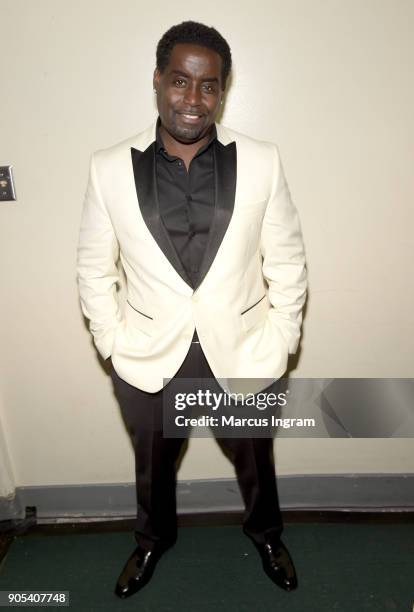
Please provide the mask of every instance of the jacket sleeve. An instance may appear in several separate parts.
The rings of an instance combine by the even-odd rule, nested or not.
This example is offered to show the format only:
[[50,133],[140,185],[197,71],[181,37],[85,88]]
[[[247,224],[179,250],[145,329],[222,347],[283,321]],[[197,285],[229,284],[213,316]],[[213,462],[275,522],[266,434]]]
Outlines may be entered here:
[[263,275],[268,285],[269,297],[271,304],[269,315],[271,322],[275,325],[286,341],[289,353],[295,353],[299,343],[302,318],[302,310],[306,297],[307,278],[305,263],[305,255],[299,218],[296,208],[292,202],[282,165],[277,145],[271,145],[274,157],[273,180],[271,193],[264,216],[261,233],[261,251],[263,259],[262,264]]
[[83,314],[89,319],[89,329],[93,336],[94,344],[104,359],[110,357],[116,329],[121,319],[121,315],[117,295],[116,284],[119,279],[119,273],[116,265],[119,255],[119,246],[112,223],[101,194],[98,182],[95,159],[95,155],[91,156],[89,179],[84,202],[80,228],[77,252],[77,279],[81,306]]

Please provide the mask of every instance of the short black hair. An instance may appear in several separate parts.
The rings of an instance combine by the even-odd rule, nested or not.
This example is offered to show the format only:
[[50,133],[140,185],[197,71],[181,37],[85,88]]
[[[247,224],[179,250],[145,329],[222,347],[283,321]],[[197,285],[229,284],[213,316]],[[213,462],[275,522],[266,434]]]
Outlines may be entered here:
[[198,22],[190,21],[185,21],[177,25],[171,27],[162,37],[158,43],[156,51],[156,66],[160,73],[163,73],[169,62],[172,50],[176,44],[183,43],[190,43],[199,45],[213,50],[220,55],[222,62],[222,89],[224,90],[227,78],[231,69],[231,51],[228,43],[214,27],[210,27]]

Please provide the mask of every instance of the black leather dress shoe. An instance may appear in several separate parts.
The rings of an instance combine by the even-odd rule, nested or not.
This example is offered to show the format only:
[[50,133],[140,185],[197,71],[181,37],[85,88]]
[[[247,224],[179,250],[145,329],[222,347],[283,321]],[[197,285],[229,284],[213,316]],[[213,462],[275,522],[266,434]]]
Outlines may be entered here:
[[167,547],[156,546],[152,551],[146,550],[139,546],[134,551],[127,561],[118,579],[115,589],[115,594],[121,598],[126,598],[132,595],[141,589],[150,581],[157,563]]
[[297,577],[293,563],[288,551],[280,540],[276,543],[272,543],[268,542],[264,544],[255,544],[261,556],[264,570],[267,575],[273,582],[286,591],[290,591],[296,589],[298,585]]

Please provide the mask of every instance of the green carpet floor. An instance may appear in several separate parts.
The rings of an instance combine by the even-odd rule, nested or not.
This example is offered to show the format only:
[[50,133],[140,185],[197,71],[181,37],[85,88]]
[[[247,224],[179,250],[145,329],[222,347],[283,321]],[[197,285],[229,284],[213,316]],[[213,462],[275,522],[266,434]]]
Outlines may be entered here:
[[121,600],[113,594],[114,585],[125,561],[135,546],[132,532],[55,535],[32,534],[16,537],[0,567],[0,590],[70,590],[70,609],[91,612],[96,610],[121,611],[136,610],[144,612],[207,612],[225,611],[268,612],[272,610],[302,612],[412,611],[414,599],[414,524],[365,524],[305,523],[286,525],[283,538],[294,560],[299,580],[299,589],[287,594],[271,582],[263,572],[257,551],[238,526],[214,527],[181,527],[177,544],[162,557],[151,581],[143,590],[126,600]]

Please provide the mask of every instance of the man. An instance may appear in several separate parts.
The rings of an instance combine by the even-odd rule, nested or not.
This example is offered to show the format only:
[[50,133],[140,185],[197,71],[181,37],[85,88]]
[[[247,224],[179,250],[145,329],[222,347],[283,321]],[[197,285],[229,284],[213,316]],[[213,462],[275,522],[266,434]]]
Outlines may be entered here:
[[[296,351],[300,336],[301,314],[306,292],[305,260],[299,220],[289,194],[277,147],[248,137],[215,123],[231,67],[230,47],[215,29],[191,21],[170,28],[158,43],[153,83],[159,114],[158,120],[141,134],[92,156],[89,182],[84,205],[78,249],[78,276],[81,304],[100,355],[111,360],[114,388],[135,447],[137,510],[135,537],[138,545],[124,566],[114,591],[121,597],[128,597],[147,584],[160,557],[176,541],[176,461],[185,438],[164,437],[162,422],[163,390],[172,378],[211,378],[228,392],[237,388],[237,381],[249,378],[256,392],[266,387],[265,380],[277,381],[286,370],[288,354]],[[264,438],[225,438],[221,440],[232,456],[246,511],[242,528],[258,549],[267,575],[282,588],[292,591],[298,584],[292,560],[280,537],[283,528],[276,487],[272,437]],[[116,291],[118,255],[127,278],[127,297],[124,314],[119,307]]]

